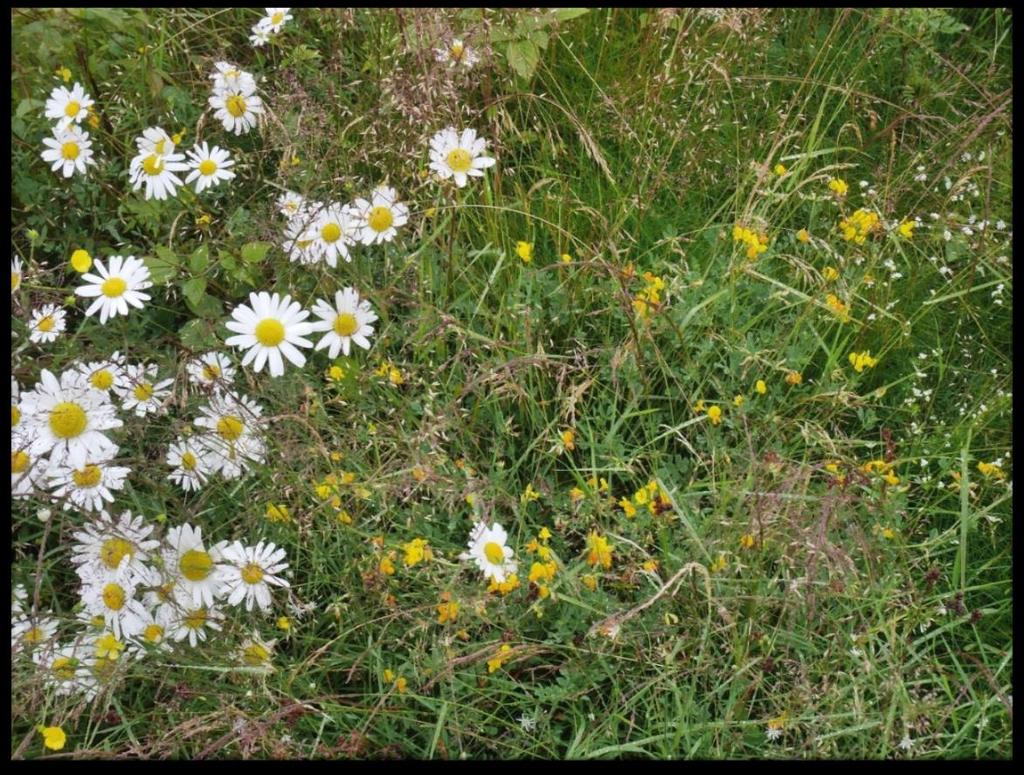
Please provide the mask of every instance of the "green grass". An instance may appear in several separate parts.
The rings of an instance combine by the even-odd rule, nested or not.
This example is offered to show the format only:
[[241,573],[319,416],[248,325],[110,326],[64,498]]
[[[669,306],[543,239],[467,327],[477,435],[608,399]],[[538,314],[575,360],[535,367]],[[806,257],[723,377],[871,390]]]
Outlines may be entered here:
[[[40,372],[119,351],[177,378],[169,414],[127,422],[119,456],[133,471],[117,505],[171,525],[192,522],[217,539],[270,540],[287,549],[296,616],[280,593],[266,618],[233,609],[223,633],[200,647],[126,665],[98,703],[49,695],[27,655],[12,661],[12,751],[17,757],[722,758],[1009,758],[1012,742],[1010,227],[1012,142],[1011,15],[1002,11],[741,11],[719,20],[691,11],[599,10],[549,25],[531,77],[512,71],[507,48],[541,40],[524,12],[298,10],[274,44],[253,50],[247,38],[256,10],[194,10],[18,11],[13,14],[12,247],[32,268],[12,304],[12,374],[29,390]],[[276,381],[241,368],[235,383],[274,419],[267,466],[186,497],[166,479],[165,450],[205,401],[187,389],[187,358],[223,343],[229,311],[252,290],[286,291],[306,305],[354,284],[381,316],[371,350],[343,360],[347,379],[331,384],[322,352]],[[386,180],[412,208],[412,220],[388,246],[358,249],[336,270],[287,263],[275,197],[287,188],[324,201],[348,201]],[[101,325],[71,309],[68,334],[49,346],[28,345],[26,323],[35,306],[64,299],[78,283],[66,260],[80,246],[97,256],[136,254],[165,269],[145,311]],[[231,149],[239,177],[207,193],[152,203],[127,190],[133,138],[152,124]],[[14,502],[12,583],[23,583],[74,632],[78,589],[67,548],[85,516],[56,507],[45,525],[35,517],[43,498]],[[63,64],[98,102],[97,168],[67,182],[40,160],[44,101]],[[205,108],[214,61],[229,60],[256,74],[272,117],[257,133],[227,136]],[[476,127],[498,164],[460,191],[426,178],[428,138],[446,125]],[[497,597],[457,558],[477,517],[504,524],[520,563],[521,589]],[[910,241],[888,230],[859,246],[843,241],[836,223],[863,206],[894,227],[907,217],[923,220]],[[674,508],[631,520],[586,480],[604,476],[616,501],[656,479]],[[530,591],[527,543],[546,525],[560,569],[546,601]],[[234,669],[231,653],[252,629],[279,639],[270,676]],[[486,50],[480,67],[458,77],[432,59],[447,30]],[[312,490],[327,473],[353,472],[366,497],[344,488],[348,526]],[[647,271],[665,279],[661,307],[643,320],[631,306]],[[769,250],[751,263],[731,237],[735,223],[769,235]],[[615,546],[610,570],[586,564],[586,536],[596,529]],[[900,484],[887,487],[856,473],[869,459],[891,460]],[[35,724],[61,724],[69,736],[64,752],[44,752]],[[404,568],[400,544],[427,538],[435,559]],[[677,577],[656,601],[624,620],[614,640],[591,628],[648,601]],[[456,623],[436,623],[442,592],[461,605]],[[850,303],[852,320],[842,324],[824,303],[829,292]],[[984,478],[976,463],[1003,457],[1006,482]],[[263,515],[267,503],[287,504],[293,521],[272,524]],[[856,374],[847,356],[866,349],[879,364]],[[576,451],[552,452],[565,428],[576,429]],[[699,400],[723,407],[718,427],[694,408]],[[401,369],[403,385],[374,374],[382,361]],[[491,674],[486,665],[504,642],[512,658]],[[841,205],[826,186],[836,176],[850,185]],[[377,571],[386,550],[397,550],[393,577]],[[849,482],[841,488],[823,466],[838,460]],[[786,716],[780,740],[767,740],[768,721]],[[515,255],[518,240],[535,243],[532,264]],[[381,677],[386,668],[408,680],[404,694]],[[289,634],[274,627],[280,614],[293,616]],[[520,499],[528,483],[542,494],[531,504]]]

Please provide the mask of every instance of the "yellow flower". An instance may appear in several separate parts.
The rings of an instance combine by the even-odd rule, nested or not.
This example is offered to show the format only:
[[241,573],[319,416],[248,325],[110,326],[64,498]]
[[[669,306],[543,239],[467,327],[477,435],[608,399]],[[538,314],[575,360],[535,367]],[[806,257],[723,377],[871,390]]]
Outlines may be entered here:
[[858,209],[847,218],[840,219],[839,228],[845,241],[851,241],[857,244],[864,244],[868,236],[881,228],[880,219],[877,213],[862,209]]
[[837,178],[831,178],[828,183],[828,187],[837,197],[841,198],[845,197],[848,192],[848,184],[843,179]]
[[596,531],[592,531],[587,538],[587,544],[588,552],[586,561],[590,566],[602,565],[606,570],[611,568],[612,561],[612,554],[615,546],[610,545],[605,537],[599,535]]
[[533,259],[533,244],[519,240],[516,244],[516,253],[524,263],[530,263]]
[[406,692],[408,683],[406,678],[404,676],[400,676],[395,680],[394,685],[399,694],[403,694]]
[[395,672],[389,668],[388,668],[383,671],[382,676],[384,682],[389,684],[393,682],[395,678]]
[[700,413],[704,412],[705,406],[705,402],[702,398],[695,403],[694,408],[695,413]]
[[739,543],[742,549],[751,549],[755,543],[755,539],[753,535],[748,533],[741,536]]
[[291,628],[291,624],[290,619],[286,616],[282,616],[277,619],[276,624],[277,628],[284,632],[288,632]]
[[268,520],[272,522],[288,522],[291,520],[290,513],[286,505],[280,504],[271,504],[266,505],[265,515]]
[[507,656],[511,651],[511,647],[507,644],[502,644],[495,656],[487,661],[488,673],[493,673],[500,669],[508,658]]
[[728,562],[724,553],[720,553],[718,557],[711,565],[709,569],[710,573],[718,573],[724,570],[728,567]]
[[850,321],[850,307],[846,304],[834,294],[828,294],[826,297],[826,304],[841,322],[845,323]]
[[876,365],[878,361],[870,355],[870,351],[866,350],[860,353],[849,353],[849,361],[857,373],[861,373],[866,368],[872,368]]
[[532,483],[528,483],[528,484],[521,497],[522,503],[527,503],[538,500],[541,497],[539,492],[538,492],[533,488]]
[[618,504],[623,510],[627,518],[635,518],[637,511],[636,507],[633,505],[632,501],[624,497],[619,500]]
[[801,384],[803,380],[802,374],[796,371],[789,370],[787,373],[785,380],[787,384],[795,386]]
[[381,574],[388,576],[394,575],[396,571],[393,561],[396,554],[393,550],[383,557],[379,562],[378,569]]
[[733,228],[733,239],[737,242],[741,242],[747,246],[746,255],[748,259],[752,261],[767,250],[768,238],[766,234],[759,234],[738,224]]
[[81,249],[77,249],[72,253],[70,261],[72,268],[77,272],[81,274],[87,272],[91,267],[92,263],[92,259],[88,251]]
[[444,624],[447,622],[455,622],[458,616],[459,608],[459,603],[454,601],[444,601],[436,606],[438,614],[437,624]]
[[345,378],[345,370],[341,367],[337,365],[332,365],[327,372],[327,380],[336,382]]
[[823,276],[825,280],[831,282],[837,280],[840,276],[839,271],[833,267],[829,266],[823,270]]
[[877,459],[866,462],[861,468],[861,472],[867,475],[870,475],[874,473],[885,474],[891,470],[892,466],[883,460]]
[[587,574],[581,577],[582,583],[591,591],[596,590],[597,586],[597,577],[591,574]]
[[887,472],[883,478],[886,483],[891,486],[895,486],[900,483],[900,479],[891,471]]
[[648,559],[642,563],[643,570],[650,572],[656,572],[658,569],[660,564],[658,560],[654,559]]
[[428,218],[432,218],[436,215],[437,211],[437,207],[428,207],[424,212],[424,216]]
[[532,562],[528,578],[528,580],[533,583],[542,582],[550,583],[554,580],[557,570],[557,564],[553,562],[540,563],[542,562]]
[[426,480],[428,476],[428,472],[423,468],[419,466],[414,466],[411,472],[413,478],[422,483]]
[[711,423],[716,426],[721,422],[722,410],[719,406],[713,405],[707,409],[707,415]]
[[568,429],[561,432],[560,436],[563,445],[566,450],[571,451],[575,450],[575,431],[572,429]]
[[581,500],[585,497],[584,491],[577,487],[574,487],[570,490],[569,495],[570,499],[574,502],[577,502]]
[[404,384],[404,377],[401,371],[396,366],[390,366],[388,372],[388,378],[392,385],[397,386]]
[[195,223],[197,227],[204,229],[208,227],[212,222],[212,217],[208,214],[204,213],[195,219]]
[[649,493],[645,486],[634,493],[633,499],[637,506],[642,506],[648,503],[649,499]]
[[116,661],[126,646],[126,644],[118,640],[112,632],[106,632],[94,642],[96,658],[101,659],[106,659],[112,661]]
[[546,526],[542,527],[538,534],[539,539],[546,542],[553,536]]
[[464,496],[467,503],[470,507],[474,507],[476,500],[476,495],[471,492]]
[[915,227],[917,225],[915,221],[911,220],[904,220],[898,227],[899,234],[906,239],[912,239]]
[[778,176],[782,176],[786,174],[787,168],[783,164],[779,163],[774,166],[774,173]]
[[894,530],[890,527],[884,527],[881,531],[882,537],[888,540],[892,540],[896,534]]
[[45,747],[54,751],[58,751],[64,748],[66,741],[66,735],[60,726],[54,726],[44,727],[40,725],[37,730],[43,737]]
[[70,83],[72,76],[72,71],[65,66],[57,68],[55,74],[61,78],[65,83]]
[[739,394],[734,397],[733,402],[736,407],[741,407],[745,400],[744,396],[741,394]]
[[520,586],[519,577],[515,574],[508,576],[505,582],[497,582],[492,579],[487,590],[490,593],[498,592],[502,595],[506,595]]
[[562,255],[561,253],[561,261],[564,263],[571,263],[573,259],[571,255],[567,253],[563,253]]
[[979,461],[977,465],[977,469],[981,474],[987,478],[994,478],[1001,481],[1005,479],[1005,473],[998,462],[988,463]]
[[348,511],[344,509],[339,509],[336,515],[336,519],[342,524],[349,525],[353,523],[353,519],[351,515]]
[[172,140],[175,145],[180,145],[180,144],[187,133],[187,129],[183,128],[173,135],[172,136]]
[[756,381],[755,387],[755,391],[759,394],[763,395],[767,392],[767,388],[766,384],[764,380],[760,379]]
[[802,243],[806,243],[810,241],[810,236],[809,231],[805,228],[801,228],[796,235],[797,240]]
[[428,561],[432,559],[433,555],[427,541],[421,538],[416,538],[402,546],[404,553],[404,561],[407,567],[413,567],[422,561]]

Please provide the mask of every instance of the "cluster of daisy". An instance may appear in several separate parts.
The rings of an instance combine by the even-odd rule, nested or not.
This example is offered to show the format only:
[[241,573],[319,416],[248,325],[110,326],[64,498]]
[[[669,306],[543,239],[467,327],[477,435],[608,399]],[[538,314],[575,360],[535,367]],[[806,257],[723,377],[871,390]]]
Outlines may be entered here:
[[70,90],[63,86],[55,86],[45,104],[45,117],[54,121],[50,136],[43,139],[45,148],[40,157],[52,165],[51,170],[59,171],[67,179],[77,172],[86,175],[88,165],[95,165],[89,133],[81,128],[81,122],[87,118],[94,102],[77,81]]
[[[271,587],[289,588],[289,582],[280,575],[288,568],[284,550],[262,540],[254,546],[224,541],[207,547],[200,528],[187,524],[171,528],[162,541],[151,536],[155,527],[126,511],[116,519],[104,513],[75,533],[71,559],[80,581],[79,594],[83,609],[78,619],[86,628],[64,643],[57,641],[58,622],[52,615],[25,612],[25,588],[15,588],[12,624],[12,648],[29,650],[56,694],[84,694],[90,700],[115,671],[122,653],[134,659],[169,650],[171,643],[187,640],[192,648],[206,639],[208,632],[223,629],[225,605],[266,612],[272,605]],[[238,658],[247,665],[267,663],[272,645],[255,638],[244,643]]]
[[263,111],[263,102],[256,93],[256,82],[253,75],[227,62],[216,62],[214,73],[210,77],[214,82],[209,104],[215,111],[215,118],[220,121],[226,131],[239,135],[247,133],[255,128]]
[[[235,176],[230,169],[234,164],[229,152],[216,146],[210,147],[205,141],[200,145],[196,145],[186,154],[176,153],[176,142],[161,127],[149,127],[136,140],[138,153],[130,162],[129,173],[132,190],[136,191],[145,186],[145,198],[163,200],[171,196],[176,196],[178,187],[194,181],[197,194]],[[175,173],[189,171],[184,183]]]
[[289,13],[291,8],[265,8],[266,14],[251,30],[250,41],[254,47],[260,47],[269,42],[272,36],[280,33],[285,23],[294,17]]
[[187,492],[200,490],[215,473],[227,480],[239,478],[254,465],[263,463],[266,458],[266,446],[262,430],[262,407],[251,399],[224,387],[235,371],[223,356],[217,353],[210,353],[198,362],[193,361],[189,367],[193,380],[197,380],[194,371],[206,374],[199,383],[215,386],[207,404],[199,408],[199,416],[192,422],[199,431],[188,436],[182,436],[169,446],[166,463],[174,469],[168,478]]

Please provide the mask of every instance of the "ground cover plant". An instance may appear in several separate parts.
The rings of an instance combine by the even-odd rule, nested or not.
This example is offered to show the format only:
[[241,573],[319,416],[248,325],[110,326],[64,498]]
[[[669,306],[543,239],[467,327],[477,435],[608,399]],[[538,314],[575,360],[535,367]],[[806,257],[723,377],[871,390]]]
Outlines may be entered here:
[[1009,758],[1012,741],[1011,455],[1012,15],[1007,10],[232,9],[25,9],[12,12],[11,186],[12,292],[12,755],[16,758]]

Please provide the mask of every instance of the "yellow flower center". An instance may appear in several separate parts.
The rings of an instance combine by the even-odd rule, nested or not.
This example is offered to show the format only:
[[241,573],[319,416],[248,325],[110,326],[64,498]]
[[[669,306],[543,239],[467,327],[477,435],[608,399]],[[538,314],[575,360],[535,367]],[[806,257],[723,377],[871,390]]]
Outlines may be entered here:
[[132,545],[124,539],[120,538],[108,538],[101,545],[99,554],[102,563],[109,569],[114,570],[118,568],[122,560],[126,556],[132,557],[133,553]]
[[207,578],[213,570],[213,561],[211,557],[207,552],[193,549],[185,552],[181,557],[179,563],[179,568],[182,574],[190,581],[201,581]]
[[235,441],[241,436],[245,426],[239,417],[228,415],[218,420],[216,428],[218,434],[227,441]]
[[164,169],[164,163],[158,155],[152,154],[142,162],[143,169],[149,176],[158,176]]
[[102,472],[98,465],[88,464],[84,468],[73,471],[72,476],[73,480],[78,487],[83,488],[91,488],[96,487],[100,483],[102,476]]
[[37,323],[37,329],[45,333],[53,330],[56,322],[52,316],[45,316]]
[[336,317],[333,325],[333,329],[338,336],[347,337],[355,333],[358,328],[358,323],[356,318],[352,313],[343,312]]
[[260,321],[255,328],[254,334],[258,342],[265,347],[275,347],[283,341],[285,337],[285,329],[283,325],[279,320],[272,318],[267,318]]
[[341,235],[341,228],[335,223],[327,223],[321,230],[321,238],[327,242],[332,243],[338,240]]
[[254,666],[261,666],[269,660],[269,653],[266,648],[259,644],[251,644],[243,649],[243,660],[247,665]]
[[452,45],[450,50],[453,58],[457,60],[461,59],[464,51],[464,44],[461,42],[456,42],[452,44]]
[[197,630],[202,628],[207,620],[207,612],[205,608],[202,608],[189,612],[184,621],[185,626],[190,629]]
[[90,377],[90,383],[94,388],[102,390],[107,390],[112,386],[114,379],[113,374],[108,370],[102,369],[93,373]]
[[127,285],[125,280],[119,277],[108,277],[101,286],[101,291],[107,298],[115,298],[119,297],[125,292]]
[[198,168],[200,173],[204,176],[212,176],[217,169],[217,163],[211,159],[205,159],[200,163]]
[[215,364],[207,364],[203,366],[202,374],[203,378],[208,381],[213,381],[221,377],[221,370],[219,366]]
[[28,468],[30,461],[29,455],[23,451],[19,451],[11,452],[11,462],[12,474],[19,474],[24,472]]
[[196,466],[196,459],[193,453],[188,450],[181,455],[180,465],[187,470],[194,470]]
[[64,111],[65,115],[69,118],[74,118],[81,111],[81,106],[79,102],[73,100],[68,102],[66,106]]
[[102,597],[105,605],[110,609],[116,611],[120,610],[124,605],[126,597],[124,589],[119,585],[115,583],[110,583],[105,586],[102,593]]
[[390,208],[382,206],[378,206],[371,209],[367,218],[367,223],[374,231],[383,232],[391,227],[394,219]]
[[80,153],[79,144],[73,141],[63,143],[62,148],[62,157],[66,160],[76,160]]
[[455,172],[460,172],[465,173],[470,169],[472,160],[470,153],[464,149],[457,148],[449,152],[447,159],[448,166]]
[[45,639],[45,633],[40,627],[33,627],[24,633],[23,638],[24,642],[31,645],[37,644],[41,642]]
[[491,563],[500,564],[504,562],[505,556],[503,548],[499,543],[491,541],[485,544],[484,549],[484,553],[486,557]]
[[285,15],[283,11],[278,11],[273,14],[271,18],[271,24],[274,26],[279,25],[282,21]]
[[79,661],[69,657],[57,657],[51,664],[51,672],[57,679],[68,681],[73,680],[75,676],[75,669]]
[[244,115],[246,111],[246,103],[244,98],[240,95],[233,95],[226,100],[226,108],[230,115],[236,118],[238,118]]
[[79,436],[85,429],[87,425],[87,416],[85,412],[78,404],[71,402],[61,402],[54,406],[50,413],[49,422],[51,431],[58,437],[62,439],[69,439]]
[[21,413],[20,409],[18,406],[11,404],[11,423],[12,427],[17,425],[20,421]]
[[260,566],[254,563],[249,563],[241,570],[241,576],[244,582],[251,585],[257,584],[263,579],[264,571]]
[[148,401],[153,395],[154,386],[150,383],[144,382],[135,386],[133,393],[134,397],[139,401]]
[[160,641],[164,634],[164,629],[161,625],[153,623],[146,626],[143,632],[143,636],[146,641],[152,643],[156,643]]

